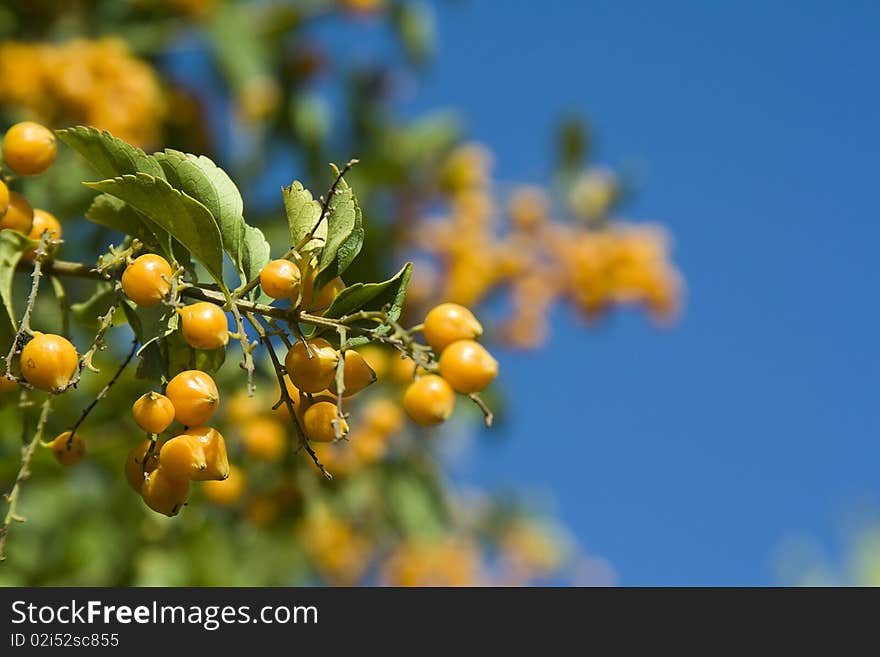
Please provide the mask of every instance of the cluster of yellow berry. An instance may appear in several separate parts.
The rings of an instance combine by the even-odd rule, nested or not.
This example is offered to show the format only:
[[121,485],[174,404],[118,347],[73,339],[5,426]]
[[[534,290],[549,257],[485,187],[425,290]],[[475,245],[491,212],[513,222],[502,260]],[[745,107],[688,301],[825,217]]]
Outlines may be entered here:
[[410,418],[420,425],[431,426],[444,422],[452,413],[455,403],[455,392],[468,395],[480,392],[494,380],[498,372],[498,363],[485,348],[476,341],[483,331],[481,324],[467,308],[455,303],[443,303],[432,309],[426,316],[422,330],[427,343],[439,358],[437,365],[438,374],[416,372],[416,378],[404,392],[403,405]]
[[11,41],[0,43],[0,103],[24,109],[49,124],[61,121],[82,123],[108,130],[128,142],[142,146],[157,144],[165,109],[162,91],[156,74],[150,65],[134,56],[122,39],[103,38],[95,40],[78,39],[62,43],[32,43]]
[[[218,409],[220,397],[215,381],[206,373],[196,370],[188,370],[178,374],[169,381],[164,395],[153,391],[147,392],[133,404],[132,413],[136,423],[150,436],[130,451],[125,463],[125,475],[132,488],[140,494],[147,505],[155,511],[170,516],[176,515],[189,497],[191,481],[221,481],[227,479],[230,470],[224,437],[215,429],[205,426]],[[161,444],[157,438],[176,420],[184,426],[184,430]]]
[[511,312],[503,327],[502,336],[515,346],[532,347],[542,344],[547,334],[549,309],[558,299],[567,299],[589,319],[597,318],[616,305],[641,304],[658,320],[674,318],[680,304],[681,288],[680,276],[669,260],[669,241],[660,227],[611,221],[607,216],[618,193],[615,178],[606,170],[588,170],[573,182],[569,196],[570,211],[579,221],[553,221],[550,201],[542,189],[526,185],[512,191],[504,214],[491,194],[491,157],[487,150],[475,145],[464,145],[453,151],[443,167],[441,182],[449,200],[449,215],[429,219],[419,223],[411,235],[411,243],[436,261],[440,270],[432,272],[427,262],[420,269],[421,279],[416,278],[410,300],[429,302],[441,297],[472,307],[501,288],[509,293]]
[[[35,331],[20,353],[20,374],[26,383],[37,389],[55,394],[63,391],[67,388],[80,366],[79,354],[73,344],[63,336]],[[54,134],[44,126],[29,121],[13,125],[5,134],[2,143],[4,165],[18,176],[36,176],[47,170],[55,160],[58,151]],[[46,248],[51,251],[60,244],[62,229],[59,221],[51,214],[43,210],[33,208],[24,196],[9,189],[4,179],[0,177],[0,230],[14,230],[36,241],[46,237]],[[86,450],[79,436],[65,431],[47,444],[59,462],[68,465],[78,462]],[[0,378],[0,392],[10,392],[19,388],[18,381],[8,370],[7,375]],[[37,248],[23,254],[26,259],[35,259]]]

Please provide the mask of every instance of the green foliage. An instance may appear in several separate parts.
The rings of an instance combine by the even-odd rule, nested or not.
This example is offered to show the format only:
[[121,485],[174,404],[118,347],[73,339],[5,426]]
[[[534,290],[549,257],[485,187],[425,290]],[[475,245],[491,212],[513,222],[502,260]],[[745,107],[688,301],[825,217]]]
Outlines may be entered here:
[[164,178],[163,170],[157,161],[138,148],[129,144],[105,131],[101,131],[92,127],[79,126],[56,131],[57,137],[80,154],[99,174],[106,178],[113,178],[124,175],[142,173],[158,178]]
[[[320,254],[315,288],[320,288],[330,280],[343,274],[361,250],[364,238],[364,232],[361,211],[352,190],[344,179],[340,179],[335,193],[329,204],[327,223],[328,236]],[[339,177],[339,170],[333,165],[334,176]]]
[[[16,315],[13,300],[13,276],[18,263],[26,252],[36,247],[37,243],[18,232],[13,230],[5,229],[0,232],[0,296],[2,300],[5,318],[0,318],[3,327],[1,335],[4,339],[3,344],[7,344],[11,339],[12,332],[16,330]],[[3,334],[10,329],[9,336]]]
[[225,286],[223,279],[223,248],[221,236],[217,223],[209,210],[200,202],[183,192],[171,186],[166,180],[143,174],[123,176],[97,182],[84,183],[89,187],[123,200],[136,210],[166,230],[202,264],[218,284]]
[[304,252],[310,251],[320,247],[327,238],[327,221],[322,221],[313,231],[321,214],[321,205],[313,197],[310,191],[303,186],[299,181],[294,181],[291,185],[282,189],[282,196],[290,233],[292,245],[300,245],[310,233],[315,237],[302,246]]
[[125,300],[120,304],[140,345],[136,355],[141,356],[150,344],[167,336],[177,329],[179,322],[179,315],[175,308],[165,305],[143,308]]
[[[394,322],[398,319],[402,310],[406,294],[406,290],[412,271],[412,263],[406,263],[396,275],[386,281],[378,283],[356,283],[343,289],[336,297],[324,315],[328,318],[339,318],[362,311],[379,311],[386,310],[388,319]],[[354,337],[349,340],[349,345],[354,346],[370,341],[364,337]],[[361,326],[368,327],[372,325],[369,321],[351,323],[354,326]],[[378,334],[386,333],[388,328],[384,326],[377,329]]]

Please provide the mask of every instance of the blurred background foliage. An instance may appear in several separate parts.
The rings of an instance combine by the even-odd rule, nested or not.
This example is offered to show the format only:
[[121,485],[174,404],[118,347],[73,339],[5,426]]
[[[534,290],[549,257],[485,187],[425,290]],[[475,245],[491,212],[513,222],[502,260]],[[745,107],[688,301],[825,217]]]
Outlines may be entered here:
[[[361,161],[348,177],[364,209],[367,234],[364,250],[346,275],[347,282],[383,279],[407,259],[416,261],[405,320],[416,324],[432,304],[449,299],[477,308],[491,340],[522,348],[539,348],[548,338],[547,316],[555,303],[565,303],[589,326],[618,305],[637,305],[661,325],[673,320],[681,307],[682,281],[670,259],[670,243],[662,227],[626,222],[620,217],[632,189],[625,177],[591,163],[591,132],[579,117],[562,117],[554,144],[556,169],[551,188],[498,184],[492,177],[492,154],[486,147],[467,141],[463,118],[446,110],[403,119],[394,100],[429,69],[435,48],[432,7],[428,3],[375,0],[77,0],[13,0],[0,7],[0,120],[4,127],[26,118],[56,126],[94,124],[148,150],[167,147],[210,155],[242,188],[248,222],[263,228],[277,256],[289,247],[278,188],[296,178],[319,194],[330,184],[327,162]],[[388,354],[375,349],[369,356],[380,382],[357,399],[351,441],[322,447],[320,455],[336,478],[325,483],[308,460],[292,452],[285,419],[270,410],[277,396],[266,370],[256,398],[248,398],[234,357],[217,375],[224,396],[222,426],[236,470],[226,483],[200,487],[181,516],[169,520],[147,510],[122,477],[124,455],[140,439],[127,407],[144,389],[130,371],[83,428],[90,455],[83,463],[64,472],[44,449],[38,454],[21,503],[28,522],[13,526],[0,580],[4,585],[257,585],[382,583],[399,585],[568,582],[609,584],[614,580],[610,566],[583,553],[540,503],[516,496],[494,499],[478,491],[455,489],[446,478],[436,446],[455,435],[479,434],[480,412],[461,403],[450,426],[431,432],[413,430],[399,412],[400,385],[413,372]],[[92,195],[79,183],[88,176],[74,154],[62,148],[58,163],[43,176],[16,183],[36,207],[50,210],[64,222],[63,259],[91,262],[122,237],[81,219]],[[123,329],[109,334],[114,347],[99,356],[102,374],[86,377],[77,392],[60,398],[50,423],[50,436],[68,427],[124,354],[130,337]],[[17,471],[21,433],[35,426],[35,406],[19,408],[13,394],[0,411],[0,481],[6,489]],[[377,47],[370,57],[345,58],[333,46],[341,39],[358,39],[368,27]],[[56,300],[43,294],[34,325],[50,330],[59,324]],[[89,297],[89,284],[74,281],[66,291],[73,304]],[[494,399],[503,432],[503,373]]]

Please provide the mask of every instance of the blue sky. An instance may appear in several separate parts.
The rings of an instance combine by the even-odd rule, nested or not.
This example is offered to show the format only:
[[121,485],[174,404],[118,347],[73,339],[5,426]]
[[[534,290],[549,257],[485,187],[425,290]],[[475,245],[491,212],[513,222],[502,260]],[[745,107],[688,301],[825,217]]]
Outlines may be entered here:
[[554,121],[564,110],[584,111],[596,129],[598,160],[616,167],[638,165],[642,184],[629,216],[666,222],[676,237],[675,258],[689,284],[686,313],[674,330],[658,333],[636,314],[620,314],[598,330],[583,330],[561,312],[549,350],[502,356],[503,379],[512,404],[504,441],[482,440],[458,469],[459,478],[498,489],[522,487],[552,495],[559,515],[589,550],[611,560],[623,585],[756,585],[774,583],[774,554],[787,536],[810,535],[834,553],[839,547],[844,517],[854,508],[872,508],[880,479],[876,376],[880,314],[876,309],[876,246],[880,241],[876,189],[880,91],[876,74],[880,8],[867,2],[725,2],[476,2],[439,5],[440,50],[434,68],[407,106],[411,111],[456,105],[468,119],[469,134],[494,148],[501,181],[545,181],[550,163],[549,142]]

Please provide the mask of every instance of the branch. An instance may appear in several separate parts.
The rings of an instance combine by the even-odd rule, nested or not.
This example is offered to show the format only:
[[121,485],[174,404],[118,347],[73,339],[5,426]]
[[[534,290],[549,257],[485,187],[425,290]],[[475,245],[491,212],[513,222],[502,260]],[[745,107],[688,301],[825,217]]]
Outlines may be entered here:
[[248,320],[255,328],[266,347],[273,365],[279,385],[281,398],[287,409],[293,423],[300,445],[305,449],[316,465],[327,479],[333,479],[331,475],[320,461],[306,438],[297,418],[293,403],[288,392],[285,380],[285,372],[271,343],[270,337],[260,323],[252,316],[248,314]]
[[135,355],[138,343],[135,339],[128,354],[113,376],[97,395],[93,401],[86,407],[70,431],[70,436],[68,440],[68,446],[72,445],[73,438],[77,430],[100,400],[106,397],[110,389],[116,382]]
[[34,435],[30,441],[22,447],[22,456],[20,469],[9,493],[5,494],[5,499],[8,504],[8,509],[0,529],[0,561],[5,560],[5,546],[10,527],[13,522],[24,522],[25,518],[17,514],[17,504],[19,500],[21,485],[30,475],[30,464],[36,447],[40,442],[51,408],[52,396],[48,396],[42,406],[40,417]]

